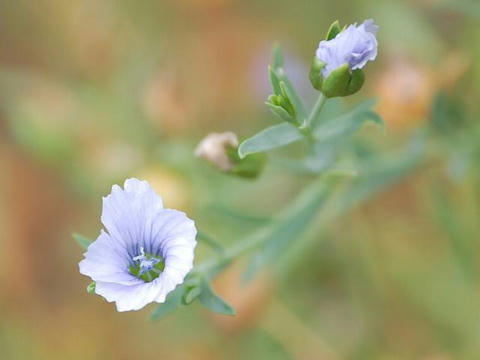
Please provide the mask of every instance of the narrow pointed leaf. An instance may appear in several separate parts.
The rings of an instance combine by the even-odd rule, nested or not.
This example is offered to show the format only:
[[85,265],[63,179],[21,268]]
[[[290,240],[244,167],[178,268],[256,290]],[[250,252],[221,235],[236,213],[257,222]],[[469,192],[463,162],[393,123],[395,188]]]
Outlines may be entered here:
[[357,130],[367,121],[372,121],[378,125],[383,126],[383,122],[380,116],[371,109],[375,105],[375,100],[368,100],[363,102],[347,113],[323,123],[319,124],[314,131],[314,137],[319,141],[330,141],[344,137],[353,133]]
[[183,298],[183,303],[187,305],[191,304],[195,299],[199,297],[202,291],[202,288],[200,287],[193,287],[186,291]]
[[273,47],[273,53],[271,66],[275,69],[278,68],[283,67],[284,61],[283,57],[283,53],[279,44],[277,43],[275,43]]
[[296,127],[289,123],[283,123],[265,129],[242,142],[238,149],[239,158],[244,158],[246,155],[270,150],[281,147],[300,140],[304,137]]
[[276,72],[273,68],[269,66],[268,68],[269,74],[269,78],[273,93],[276,95],[277,95],[281,94],[280,81],[281,81],[278,76]]
[[228,315],[232,316],[236,314],[235,309],[226,302],[219,296],[214,292],[210,284],[205,280],[202,291],[199,297],[200,302],[206,307],[212,311],[221,314]]
[[294,122],[294,118],[283,108],[281,106],[275,105],[269,102],[265,102],[265,104],[269,107],[273,114],[274,114],[280,118],[282,120],[288,122]]

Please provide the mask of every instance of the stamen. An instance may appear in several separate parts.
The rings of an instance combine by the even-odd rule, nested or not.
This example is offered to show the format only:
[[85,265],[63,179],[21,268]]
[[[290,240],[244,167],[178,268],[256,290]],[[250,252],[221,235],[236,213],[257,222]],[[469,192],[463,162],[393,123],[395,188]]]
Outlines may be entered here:
[[138,261],[144,258],[145,258],[145,254],[144,249],[143,247],[140,247],[140,252],[141,254],[137,256],[133,257],[134,262],[135,261]]
[[164,267],[164,263],[162,258],[152,255],[145,253],[144,247],[140,247],[140,254],[131,258],[135,264],[130,266],[129,269],[130,273],[145,281],[149,282],[158,277],[161,273]]

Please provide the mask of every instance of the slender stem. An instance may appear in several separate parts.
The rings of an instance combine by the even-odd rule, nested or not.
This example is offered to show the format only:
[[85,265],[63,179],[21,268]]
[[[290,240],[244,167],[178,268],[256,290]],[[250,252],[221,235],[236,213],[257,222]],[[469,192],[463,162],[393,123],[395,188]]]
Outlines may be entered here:
[[[318,177],[307,186],[293,201],[278,214],[275,221],[255,232],[240,242],[234,244],[230,247],[226,249],[219,255],[211,258],[200,264],[193,270],[196,272],[207,272],[219,264],[223,264],[248,251],[256,247],[269,238],[277,225],[282,222],[288,221],[304,209],[308,208],[312,210],[325,201],[325,195],[335,182],[333,181],[324,184],[325,179]],[[309,219],[305,225],[314,219],[306,215],[305,218]]]
[[[268,232],[270,227],[268,226],[256,232],[242,241],[237,243],[226,249],[218,256],[212,257],[195,267],[194,272],[205,272],[219,264],[229,261],[242,254],[254,248],[263,242],[268,237],[264,235]],[[302,127],[307,138],[311,138],[311,125],[313,121],[319,114],[326,100],[326,98],[321,92],[307,119]],[[299,197],[303,194],[302,192]]]
[[223,251],[221,255],[210,258],[198,265],[194,270],[196,272],[205,272],[214,267],[218,264],[223,263],[229,261],[242,254],[254,248],[262,242],[265,237],[266,236],[262,236],[265,231],[266,230],[262,229],[263,231],[256,232],[242,241],[235,244],[228,248]]
[[321,111],[322,108],[325,103],[327,98],[320,92],[319,96],[313,108],[305,122],[303,126],[305,129],[309,129],[309,131],[312,124],[312,123]]

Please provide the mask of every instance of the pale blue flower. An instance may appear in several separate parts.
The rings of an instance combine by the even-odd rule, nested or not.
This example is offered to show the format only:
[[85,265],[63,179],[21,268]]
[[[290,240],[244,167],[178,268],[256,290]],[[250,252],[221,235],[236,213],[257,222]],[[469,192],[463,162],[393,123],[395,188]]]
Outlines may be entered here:
[[103,198],[103,209],[101,219],[106,231],[102,230],[98,238],[88,248],[79,266],[81,273],[88,276],[96,283],[95,292],[110,302],[115,302],[118,311],[137,310],[152,302],[163,303],[169,292],[182,282],[193,266],[194,250],[196,243],[196,229],[193,221],[182,212],[163,208],[162,200],[146,181],[141,181],[133,178],[125,181],[124,189],[114,184],[110,195]]
[[377,54],[377,49],[378,43],[375,35],[378,27],[371,18],[365,21],[360,25],[354,24],[350,25],[333,39],[321,41],[316,52],[316,57],[323,62],[325,66],[322,71],[322,75],[324,79],[334,70],[343,65],[348,64],[351,70],[360,69],[364,67],[367,62],[375,59]]

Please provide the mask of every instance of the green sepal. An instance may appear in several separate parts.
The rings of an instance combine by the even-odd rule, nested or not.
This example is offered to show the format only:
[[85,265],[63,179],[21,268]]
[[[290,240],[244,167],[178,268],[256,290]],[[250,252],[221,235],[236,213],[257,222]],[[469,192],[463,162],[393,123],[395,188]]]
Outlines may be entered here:
[[357,70],[352,71],[345,95],[351,95],[359,91],[362,87],[365,81],[365,75],[362,69],[355,69]]
[[326,39],[327,41],[330,40],[334,39],[342,30],[342,28],[341,28],[338,20],[337,20],[333,22],[329,28],[328,33],[327,31]]
[[309,75],[309,78],[312,85],[315,89],[321,91],[323,82],[322,71],[326,64],[319,59],[315,56],[314,55],[312,62]]
[[92,282],[88,285],[87,285],[86,289],[87,293],[91,294],[95,294],[96,284],[94,281]]
[[233,168],[230,172],[231,174],[246,178],[254,178],[258,177],[263,170],[266,164],[267,158],[265,154],[261,153],[252,154],[248,155],[243,158],[240,158],[237,148],[228,148],[227,153],[229,157],[235,164]]
[[351,74],[348,64],[344,64],[331,72],[323,82],[322,91],[324,95],[328,98],[340,96],[345,96],[350,79]]
[[365,79],[365,74],[361,69],[357,69],[351,72],[348,64],[344,64],[331,72],[323,82],[322,91],[327,98],[337,97],[342,96],[348,96],[353,94],[359,91],[362,87],[364,83]]

